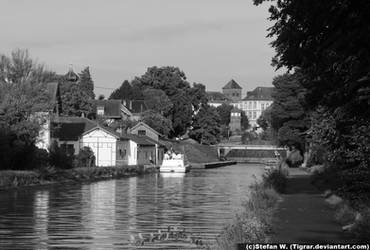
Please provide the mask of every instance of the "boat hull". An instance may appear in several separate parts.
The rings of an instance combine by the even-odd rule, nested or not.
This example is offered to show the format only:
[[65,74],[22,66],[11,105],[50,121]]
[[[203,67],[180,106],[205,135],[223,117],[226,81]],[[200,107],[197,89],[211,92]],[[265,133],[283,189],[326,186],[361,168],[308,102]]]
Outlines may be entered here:
[[178,166],[170,166],[166,165],[168,166],[161,166],[159,171],[162,173],[186,173],[190,171],[191,167],[190,165]]

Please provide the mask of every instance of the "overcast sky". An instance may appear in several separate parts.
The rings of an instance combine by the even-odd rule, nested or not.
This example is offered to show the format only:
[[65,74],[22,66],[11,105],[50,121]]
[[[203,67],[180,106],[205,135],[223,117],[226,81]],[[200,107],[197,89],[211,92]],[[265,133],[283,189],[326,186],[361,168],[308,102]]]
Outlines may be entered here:
[[270,40],[266,38],[267,33],[266,29],[271,25],[268,20],[267,5],[255,7],[250,0],[76,0],[0,0],[0,28],[1,32],[0,45],[0,53],[9,54],[15,48],[28,48],[31,56],[60,74],[68,72],[69,64],[73,64],[74,72],[80,72],[85,66],[89,66],[96,88],[95,93],[109,95],[113,90],[97,87],[116,88],[126,79],[130,80],[145,73],[147,68],[153,66],[177,66],[185,72],[190,83],[199,82],[205,84],[208,90],[219,90],[233,77],[243,88],[243,92],[250,90],[257,86],[271,86],[272,79],[277,73],[270,65],[274,51],[269,45]]

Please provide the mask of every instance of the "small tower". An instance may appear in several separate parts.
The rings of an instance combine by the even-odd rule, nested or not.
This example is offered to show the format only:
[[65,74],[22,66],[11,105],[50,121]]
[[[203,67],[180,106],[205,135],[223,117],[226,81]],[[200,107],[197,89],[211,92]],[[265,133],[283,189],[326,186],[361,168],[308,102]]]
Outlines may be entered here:
[[225,96],[232,100],[232,102],[237,102],[241,100],[242,94],[242,88],[237,82],[232,79],[222,88],[222,91]]
[[73,71],[73,66],[71,63],[69,66],[69,70],[67,74],[66,73],[65,77],[68,82],[72,82],[74,83],[78,81],[79,80],[79,76]]
[[230,116],[230,125],[229,123],[230,131],[233,132],[240,132],[241,130],[241,113],[242,111],[234,107],[231,111]]

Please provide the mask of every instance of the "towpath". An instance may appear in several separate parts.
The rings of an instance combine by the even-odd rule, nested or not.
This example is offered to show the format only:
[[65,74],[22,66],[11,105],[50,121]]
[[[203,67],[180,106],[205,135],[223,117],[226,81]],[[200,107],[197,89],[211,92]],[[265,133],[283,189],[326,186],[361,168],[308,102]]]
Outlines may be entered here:
[[290,174],[288,180],[286,192],[283,196],[283,200],[280,204],[275,216],[274,223],[274,229],[275,233],[272,241],[278,243],[354,243],[352,238],[343,232],[340,225],[334,219],[334,210],[326,203],[322,194],[315,186],[311,184],[310,175],[304,171],[299,169],[289,169]]

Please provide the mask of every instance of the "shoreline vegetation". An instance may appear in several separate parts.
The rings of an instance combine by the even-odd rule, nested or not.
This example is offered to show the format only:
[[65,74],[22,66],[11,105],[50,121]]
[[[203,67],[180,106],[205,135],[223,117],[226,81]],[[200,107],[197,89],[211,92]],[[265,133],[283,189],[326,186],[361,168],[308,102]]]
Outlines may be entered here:
[[246,201],[242,204],[242,212],[236,215],[232,223],[225,227],[218,237],[217,240],[217,245],[212,248],[213,249],[223,250],[236,248],[236,244],[245,242],[252,243],[266,243],[270,242],[272,233],[272,222],[274,213],[278,207],[279,202],[282,198],[280,193],[276,190],[283,191],[287,178],[287,171],[275,168],[267,171],[263,176],[262,181],[254,183],[251,187],[251,191]]
[[152,173],[156,171],[155,167],[135,166],[118,166],[116,167],[81,167],[70,169],[58,169],[53,167],[49,167],[32,171],[10,170],[6,170],[0,171],[0,190],[3,190],[28,186],[35,186],[48,185],[69,182],[90,182],[103,180],[114,179],[136,176],[148,173]]
[[[149,167],[141,165],[136,166],[123,166],[101,167],[97,167],[92,164],[86,164],[86,161],[90,160],[90,156],[88,153],[84,160],[83,164],[79,164],[75,167],[65,169],[61,166],[70,161],[65,157],[61,157],[59,153],[57,159],[57,167],[54,167],[47,164],[40,164],[44,166],[31,170],[0,170],[0,190],[29,186],[47,185],[68,182],[89,182],[110,179],[129,177],[135,176],[148,173],[157,172],[155,166]],[[188,157],[191,164],[205,164],[218,161],[216,148],[210,146],[184,142],[174,144],[174,146],[179,152],[184,150]]]

